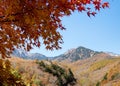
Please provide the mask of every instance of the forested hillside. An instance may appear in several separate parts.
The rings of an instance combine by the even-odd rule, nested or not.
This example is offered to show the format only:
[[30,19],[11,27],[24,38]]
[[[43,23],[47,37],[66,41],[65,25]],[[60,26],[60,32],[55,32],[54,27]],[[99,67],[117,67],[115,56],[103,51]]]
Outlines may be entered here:
[[[63,62],[52,61],[42,60],[44,61],[36,60],[27,60],[20,58],[18,58],[14,57],[7,60],[3,60],[1,60],[3,63],[4,64],[1,64],[2,71],[4,68],[8,68],[8,64],[9,63],[11,65],[9,65],[11,69],[8,70],[11,70],[11,74],[13,74],[13,79],[18,81],[13,81],[23,85],[19,85],[22,86],[30,86],[28,85],[37,86],[74,86],[104,86],[119,86],[120,80],[120,61],[120,57],[109,57],[105,54],[100,54],[96,56],[92,58],[88,58],[83,60],[79,60],[71,63],[70,62],[62,61]],[[12,75],[8,75],[6,70],[6,78]],[[10,83],[8,82],[7,82],[8,85]],[[8,62],[6,64],[6,61]],[[6,82],[4,83],[5,84],[7,83]],[[1,74],[3,74],[2,72]],[[3,68],[2,66],[3,65]],[[10,61],[10,63],[9,62]]]

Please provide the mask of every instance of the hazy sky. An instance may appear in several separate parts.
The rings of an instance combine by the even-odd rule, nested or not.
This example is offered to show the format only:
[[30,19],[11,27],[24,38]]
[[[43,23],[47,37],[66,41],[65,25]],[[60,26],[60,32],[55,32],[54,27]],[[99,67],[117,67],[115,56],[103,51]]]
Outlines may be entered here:
[[62,22],[63,24],[67,29],[67,30],[61,32],[62,36],[63,35],[64,44],[62,44],[62,49],[60,50],[49,51],[45,49],[46,48],[42,45],[40,49],[36,48],[30,51],[33,53],[39,53],[43,54],[47,56],[54,56],[59,55],[63,53],[72,48],[76,48],[80,46],[83,46],[89,48],[93,50],[100,51],[107,51],[116,53],[120,54],[120,20],[120,0],[110,0],[110,8],[104,9],[106,10],[102,10],[95,16],[97,17],[93,17],[89,18],[86,14],[87,13],[80,13],[76,12],[72,14],[72,15],[68,17],[64,17]]

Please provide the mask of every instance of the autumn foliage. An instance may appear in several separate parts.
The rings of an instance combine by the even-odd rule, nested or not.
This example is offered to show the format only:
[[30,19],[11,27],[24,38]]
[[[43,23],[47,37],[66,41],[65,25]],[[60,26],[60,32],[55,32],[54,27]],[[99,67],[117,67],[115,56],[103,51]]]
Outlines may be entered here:
[[21,76],[17,71],[13,69],[11,65],[9,60],[4,60],[0,59],[0,86],[25,86],[24,82],[22,81]]
[[0,0],[0,52],[3,58],[6,57],[8,57],[10,53],[15,49],[13,48],[19,48],[21,47],[29,51],[33,46],[40,47],[42,43],[45,44],[47,50],[48,49],[52,50],[55,49],[61,49],[60,44],[63,43],[62,37],[60,33],[59,34],[59,29],[62,30],[66,29],[62,26],[61,19],[64,16],[68,16],[76,10],[80,12],[85,11],[90,18],[91,15],[95,16],[96,12],[103,8],[109,7],[108,2],[103,2],[100,0]]

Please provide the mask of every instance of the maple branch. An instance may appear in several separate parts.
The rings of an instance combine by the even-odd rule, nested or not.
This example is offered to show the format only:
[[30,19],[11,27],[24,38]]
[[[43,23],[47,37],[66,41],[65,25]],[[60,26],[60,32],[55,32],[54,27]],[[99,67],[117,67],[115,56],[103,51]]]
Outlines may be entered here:
[[6,16],[0,16],[0,18],[4,18]]

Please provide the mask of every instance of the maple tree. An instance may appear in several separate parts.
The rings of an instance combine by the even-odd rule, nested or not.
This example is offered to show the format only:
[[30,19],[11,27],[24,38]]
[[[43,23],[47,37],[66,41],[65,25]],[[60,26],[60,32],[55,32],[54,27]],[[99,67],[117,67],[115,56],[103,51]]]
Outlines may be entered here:
[[45,43],[46,49],[54,50],[52,49],[61,49],[60,44],[63,43],[62,37],[58,30],[63,30],[65,29],[62,24],[61,22],[61,18],[64,16],[68,16],[76,10],[77,10],[80,12],[85,11],[90,18],[91,15],[95,16],[96,12],[103,8],[109,7],[109,3],[107,2],[103,2],[100,0],[0,0],[0,53],[4,59],[4,57],[8,57],[10,53],[15,49],[13,48],[20,48],[20,47],[24,48],[29,51],[33,46],[35,46],[40,47],[42,42],[44,45]]

